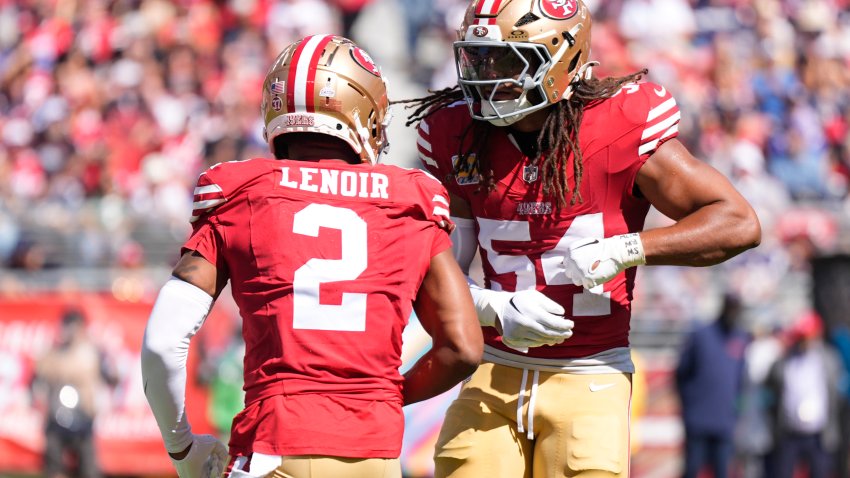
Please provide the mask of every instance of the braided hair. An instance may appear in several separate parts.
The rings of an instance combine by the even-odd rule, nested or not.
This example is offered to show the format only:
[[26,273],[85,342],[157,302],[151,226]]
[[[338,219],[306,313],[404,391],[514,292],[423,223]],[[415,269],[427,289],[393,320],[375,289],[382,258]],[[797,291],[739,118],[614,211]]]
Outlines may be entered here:
[[[648,73],[647,68],[629,75],[617,77],[583,79],[575,83],[572,96],[551,106],[550,111],[537,138],[536,156],[532,160],[534,164],[539,164],[543,156],[541,167],[544,193],[556,196],[559,207],[567,206],[567,196],[571,205],[582,201],[579,187],[582,179],[583,169],[582,153],[579,147],[579,131],[585,109],[615,95],[623,85],[635,82]],[[463,171],[479,170],[485,179],[482,185],[489,191],[495,190],[495,180],[489,159],[482,153],[488,142],[490,132],[496,127],[485,121],[472,121],[462,132],[457,161],[452,174],[456,175]],[[441,109],[465,99],[459,86],[434,91],[430,90],[430,95],[420,98],[391,102],[395,104],[404,104],[406,109],[414,109],[405,126],[415,125]],[[567,169],[571,155],[574,180],[573,189],[568,183]],[[471,146],[464,151],[465,139],[471,131],[473,140]]]

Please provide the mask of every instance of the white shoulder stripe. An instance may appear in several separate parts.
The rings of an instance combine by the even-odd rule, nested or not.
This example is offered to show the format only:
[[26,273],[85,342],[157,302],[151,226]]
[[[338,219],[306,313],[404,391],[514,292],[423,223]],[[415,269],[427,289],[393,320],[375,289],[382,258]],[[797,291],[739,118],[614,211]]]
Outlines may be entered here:
[[676,107],[676,103],[675,98],[671,98],[666,101],[660,105],[650,110],[647,119],[647,123],[650,122],[671,109]]
[[668,118],[653,125],[647,128],[643,131],[641,139],[643,140],[652,137],[661,132],[666,130],[678,122],[681,118],[681,113],[677,111],[676,113],[672,115]]
[[214,199],[202,201],[193,202],[193,210],[203,210],[212,208],[217,206],[225,202],[225,199],[221,198],[217,199]]
[[641,145],[638,152],[641,156],[652,151],[657,147],[660,140],[671,136],[678,133],[678,124],[671,127],[661,136],[659,138]]
[[417,144],[427,151],[432,153],[432,147],[431,143],[426,140],[420,135],[418,135],[417,138]]
[[222,188],[216,184],[212,184],[206,186],[196,187],[194,191],[194,195],[199,195],[211,193],[223,193]]
[[432,200],[432,201],[437,202],[443,204],[448,207],[449,203],[447,199],[442,196],[436,194]]
[[438,216],[443,215],[441,216],[449,217],[450,215],[448,209],[440,207],[435,207],[433,211],[433,215]]
[[431,158],[432,157],[426,155],[420,151],[418,154],[421,161],[426,164],[435,168],[439,167],[438,166],[437,162]]
[[419,124],[420,129],[426,133],[426,134],[430,134],[430,127],[427,122],[427,120],[421,120]]

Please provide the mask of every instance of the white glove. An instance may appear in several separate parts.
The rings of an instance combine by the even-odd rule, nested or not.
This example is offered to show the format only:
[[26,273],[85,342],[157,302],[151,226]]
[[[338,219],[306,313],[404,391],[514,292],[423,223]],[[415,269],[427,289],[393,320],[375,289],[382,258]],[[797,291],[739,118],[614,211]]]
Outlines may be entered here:
[[575,241],[570,245],[569,252],[564,261],[566,272],[574,284],[589,289],[609,281],[627,268],[647,263],[639,234],[631,233],[602,239],[592,238],[587,238]]
[[574,321],[564,318],[565,309],[542,293],[536,290],[524,290],[512,294],[498,315],[502,330],[502,342],[509,347],[524,352],[530,347],[559,344],[573,336]]
[[183,459],[179,460],[171,459],[172,462],[180,478],[220,478],[228,462],[229,458],[228,450],[225,445],[212,435],[193,435],[193,441],[189,452]]

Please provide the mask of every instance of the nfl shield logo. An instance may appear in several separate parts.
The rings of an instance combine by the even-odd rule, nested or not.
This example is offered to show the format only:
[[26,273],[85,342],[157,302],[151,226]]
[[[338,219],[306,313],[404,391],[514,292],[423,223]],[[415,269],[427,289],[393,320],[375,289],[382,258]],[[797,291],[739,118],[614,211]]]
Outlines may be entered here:
[[528,183],[533,183],[538,179],[539,175],[539,169],[537,165],[529,165],[524,167],[524,171],[523,176],[524,181]]

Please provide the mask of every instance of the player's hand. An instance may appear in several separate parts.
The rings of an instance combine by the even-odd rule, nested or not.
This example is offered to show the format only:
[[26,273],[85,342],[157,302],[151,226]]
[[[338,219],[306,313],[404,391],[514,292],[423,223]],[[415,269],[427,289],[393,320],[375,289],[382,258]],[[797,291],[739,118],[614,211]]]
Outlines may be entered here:
[[565,311],[563,307],[537,290],[525,290],[514,293],[510,299],[505,304],[498,315],[498,321],[501,326],[502,342],[507,346],[526,353],[529,347],[558,344],[570,338],[573,334],[574,321],[564,318]]
[[180,478],[219,478],[222,474],[226,466],[229,459],[228,451],[224,444],[212,435],[193,435],[193,442],[187,455],[183,458],[179,460],[172,458],[171,460]]
[[567,276],[572,280],[574,284],[589,289],[609,281],[625,269],[634,266],[646,264],[644,252],[639,234],[631,233],[602,239],[594,238],[587,238],[575,241],[570,245],[569,252],[564,261]]

